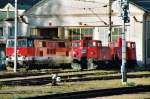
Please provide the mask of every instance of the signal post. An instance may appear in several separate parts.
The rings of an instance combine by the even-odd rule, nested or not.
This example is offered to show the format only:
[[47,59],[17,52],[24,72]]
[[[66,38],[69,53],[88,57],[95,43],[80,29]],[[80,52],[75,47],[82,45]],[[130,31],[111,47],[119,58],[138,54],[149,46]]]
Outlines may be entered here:
[[126,64],[126,38],[125,34],[126,30],[126,25],[125,24],[130,22],[129,15],[128,17],[129,9],[129,0],[120,0],[121,14],[123,26],[122,27],[122,60],[121,71],[122,79],[122,83],[127,83],[127,79]]

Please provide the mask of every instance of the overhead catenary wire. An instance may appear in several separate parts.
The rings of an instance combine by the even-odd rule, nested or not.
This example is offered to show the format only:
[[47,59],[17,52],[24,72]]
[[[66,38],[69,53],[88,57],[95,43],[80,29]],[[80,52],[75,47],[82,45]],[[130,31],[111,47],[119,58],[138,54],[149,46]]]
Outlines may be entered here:
[[87,9],[92,12],[98,19],[106,25],[109,25],[100,17],[90,8]]

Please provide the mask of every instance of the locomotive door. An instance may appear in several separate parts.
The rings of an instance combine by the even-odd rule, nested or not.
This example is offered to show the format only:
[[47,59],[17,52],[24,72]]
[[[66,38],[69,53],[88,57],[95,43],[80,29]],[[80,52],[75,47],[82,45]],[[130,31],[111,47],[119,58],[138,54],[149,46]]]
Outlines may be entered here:
[[5,59],[5,44],[0,44],[0,70],[4,69]]

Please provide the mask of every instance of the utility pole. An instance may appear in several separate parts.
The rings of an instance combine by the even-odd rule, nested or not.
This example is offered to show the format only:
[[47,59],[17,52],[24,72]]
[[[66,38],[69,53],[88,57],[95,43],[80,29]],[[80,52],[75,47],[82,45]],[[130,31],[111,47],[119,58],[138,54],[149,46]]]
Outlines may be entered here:
[[111,18],[112,14],[112,0],[109,0],[109,32],[108,36],[109,38],[109,42],[111,42],[111,36],[112,34],[111,35],[112,27],[112,21],[111,23],[112,19],[112,16]]
[[123,29],[122,34],[122,60],[121,71],[122,79],[122,83],[126,83],[127,81],[126,65],[126,39],[125,35],[126,29],[125,23],[129,23],[130,22],[128,14],[129,10],[129,0],[122,0],[120,1],[121,5],[120,4],[121,8],[121,16],[123,21],[122,22],[123,24],[122,31]]
[[18,27],[17,22],[18,24],[17,20],[18,22],[17,16],[18,18],[17,7],[17,0],[15,0],[15,28],[14,41],[14,72],[16,72],[17,66],[17,37]]

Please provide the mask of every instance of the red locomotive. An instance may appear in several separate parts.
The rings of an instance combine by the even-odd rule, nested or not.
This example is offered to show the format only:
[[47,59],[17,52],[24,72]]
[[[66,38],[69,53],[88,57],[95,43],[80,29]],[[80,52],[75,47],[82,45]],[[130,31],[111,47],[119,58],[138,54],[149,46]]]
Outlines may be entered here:
[[[19,67],[25,66],[35,68],[47,68],[51,66],[52,67],[59,66],[61,64],[69,64],[71,60],[70,61],[69,54],[69,48],[67,48],[66,43],[65,41],[61,40],[52,40],[48,39],[34,38],[20,38],[18,39],[17,40],[17,62]],[[12,67],[13,65],[14,57],[13,52],[14,54],[14,41],[13,39],[9,39],[7,40],[6,53],[6,66]]]
[[[110,42],[108,46],[102,46],[102,45],[101,41],[95,40],[86,40],[88,39],[82,40],[74,40],[71,42],[71,46],[68,46],[68,41],[60,40],[43,39],[31,38],[21,38],[17,40],[17,54],[18,66],[25,66],[38,68],[42,68],[55,67],[64,65],[64,66],[68,67],[67,63],[72,65],[70,66],[74,69],[95,69],[99,67],[108,66],[117,66],[121,65],[121,59],[122,55],[121,50],[122,49],[121,44],[121,39],[118,40],[118,42]],[[127,65],[136,64],[136,55],[135,42],[127,42],[127,50],[126,48],[127,54],[126,53],[127,59]],[[13,65],[14,55],[13,57],[14,49],[14,40],[12,39],[8,39],[7,41],[6,54],[7,58],[6,59],[6,64],[7,66],[11,66]]]
[[[91,69],[95,69],[99,67],[107,66],[120,66],[121,64],[122,55],[121,50],[122,50],[121,43],[121,39],[119,39],[118,42],[111,42],[110,41],[109,46],[102,46],[101,41],[95,40],[76,40],[72,41],[72,47],[71,54],[73,58],[72,65],[71,63],[72,68],[77,69],[81,69],[86,68]],[[127,42],[127,50],[126,48],[127,54],[126,53],[127,58],[127,65],[132,66],[136,64],[136,55],[135,42]]]

